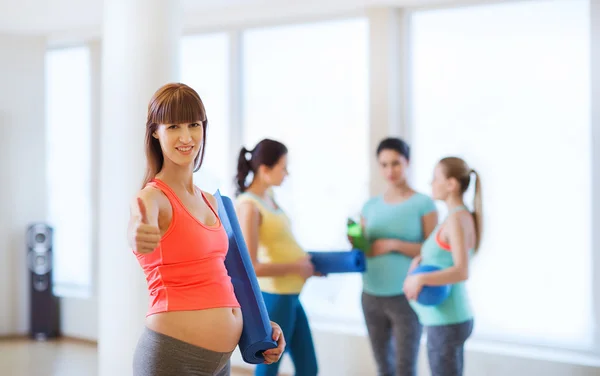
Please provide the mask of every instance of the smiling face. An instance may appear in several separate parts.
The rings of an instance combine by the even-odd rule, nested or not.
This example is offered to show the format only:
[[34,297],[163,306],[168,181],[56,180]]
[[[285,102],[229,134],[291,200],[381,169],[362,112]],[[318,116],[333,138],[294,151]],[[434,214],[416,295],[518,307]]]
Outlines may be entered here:
[[163,86],[156,91],[149,104],[146,125],[145,145],[147,164],[143,187],[161,171],[165,162],[181,165],[193,164],[193,170],[197,172],[203,161],[205,140],[208,123],[203,103],[196,91],[184,84],[178,83],[171,83]]
[[195,160],[202,148],[203,140],[203,128],[201,122],[197,122],[177,124],[159,124],[153,135],[159,141],[164,158],[169,160],[175,164],[181,166],[192,164],[193,166]]

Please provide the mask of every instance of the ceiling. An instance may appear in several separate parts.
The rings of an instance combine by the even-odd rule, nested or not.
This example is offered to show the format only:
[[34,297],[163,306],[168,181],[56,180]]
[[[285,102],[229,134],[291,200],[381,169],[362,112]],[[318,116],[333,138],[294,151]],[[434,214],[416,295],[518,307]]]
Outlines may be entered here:
[[[297,18],[356,11],[366,7],[386,5],[411,6],[429,6],[433,4],[466,3],[475,1],[488,2],[488,0],[182,0],[185,12],[185,25],[192,28],[215,27],[219,25],[254,22],[261,22],[265,19]],[[58,35],[94,33],[100,33],[102,21],[103,0],[0,0],[0,33]]]
[[[82,30],[100,27],[102,22],[103,0],[0,0],[0,31],[5,32],[34,34],[64,32],[71,30]],[[293,7],[304,2],[315,3],[311,1],[293,0],[182,0],[186,15],[196,14],[201,18],[208,14],[223,13],[236,13],[242,10],[277,8],[284,6]],[[338,0],[324,0],[322,2],[339,3],[345,2]],[[357,2],[353,0],[349,0],[350,3]]]

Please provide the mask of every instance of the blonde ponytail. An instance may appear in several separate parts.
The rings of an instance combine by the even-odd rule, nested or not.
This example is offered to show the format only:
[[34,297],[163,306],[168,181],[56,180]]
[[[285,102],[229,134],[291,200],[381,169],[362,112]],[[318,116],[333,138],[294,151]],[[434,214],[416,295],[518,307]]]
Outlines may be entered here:
[[481,242],[483,230],[483,216],[482,199],[481,182],[479,174],[475,170],[471,170],[471,171],[475,178],[475,189],[473,207],[473,216],[475,224],[476,239],[475,246],[475,252],[478,252]]

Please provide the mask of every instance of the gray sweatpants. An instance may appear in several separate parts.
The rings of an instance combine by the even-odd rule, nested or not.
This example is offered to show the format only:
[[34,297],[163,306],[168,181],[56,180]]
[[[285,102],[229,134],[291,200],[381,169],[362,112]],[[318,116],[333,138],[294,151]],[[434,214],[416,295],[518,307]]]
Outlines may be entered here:
[[230,359],[232,352],[216,352],[184,342],[169,336],[145,328],[139,340],[135,351],[133,363],[133,376],[230,376]]
[[371,345],[378,369],[378,376],[417,376],[417,359],[422,331],[422,327],[404,295],[385,297],[373,296],[363,292],[362,297],[362,306]]
[[472,319],[465,322],[450,325],[432,326],[426,326],[427,340],[427,352],[432,376],[462,376],[463,372],[464,356],[464,344],[471,334],[473,330],[474,321]]

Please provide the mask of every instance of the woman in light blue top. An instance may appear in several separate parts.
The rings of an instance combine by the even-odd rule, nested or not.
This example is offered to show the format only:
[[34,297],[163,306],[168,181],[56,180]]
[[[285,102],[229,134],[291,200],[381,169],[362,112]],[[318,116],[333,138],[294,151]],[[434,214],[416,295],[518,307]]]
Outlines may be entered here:
[[374,356],[377,364],[378,376],[416,376],[417,359],[422,327],[404,295],[403,290],[404,279],[410,267],[412,259],[420,254],[421,244],[437,224],[437,214],[433,200],[426,195],[416,192],[408,183],[406,174],[410,156],[409,146],[402,140],[397,138],[387,138],[382,141],[377,149],[377,158],[383,175],[387,182],[387,188],[384,194],[370,199],[363,207],[361,220],[366,238],[371,244],[367,260],[367,269],[363,276],[362,307]]
[[[404,291],[421,322],[426,327],[428,357],[432,376],[460,376],[463,372],[463,351],[465,342],[473,331],[473,314],[471,309],[465,284],[469,274],[469,259],[478,250],[482,233],[482,213],[481,186],[479,176],[461,158],[448,157],[441,160],[435,168],[432,184],[433,199],[444,201],[448,208],[448,216],[433,232],[423,244],[420,257],[415,258],[411,270],[420,264],[440,267],[439,271],[420,274],[409,275],[404,282]],[[440,304],[435,306],[425,306],[415,300],[425,285],[433,286],[451,285],[450,295]],[[470,185],[472,175],[475,179],[474,213],[469,212],[464,203],[463,196]]]

